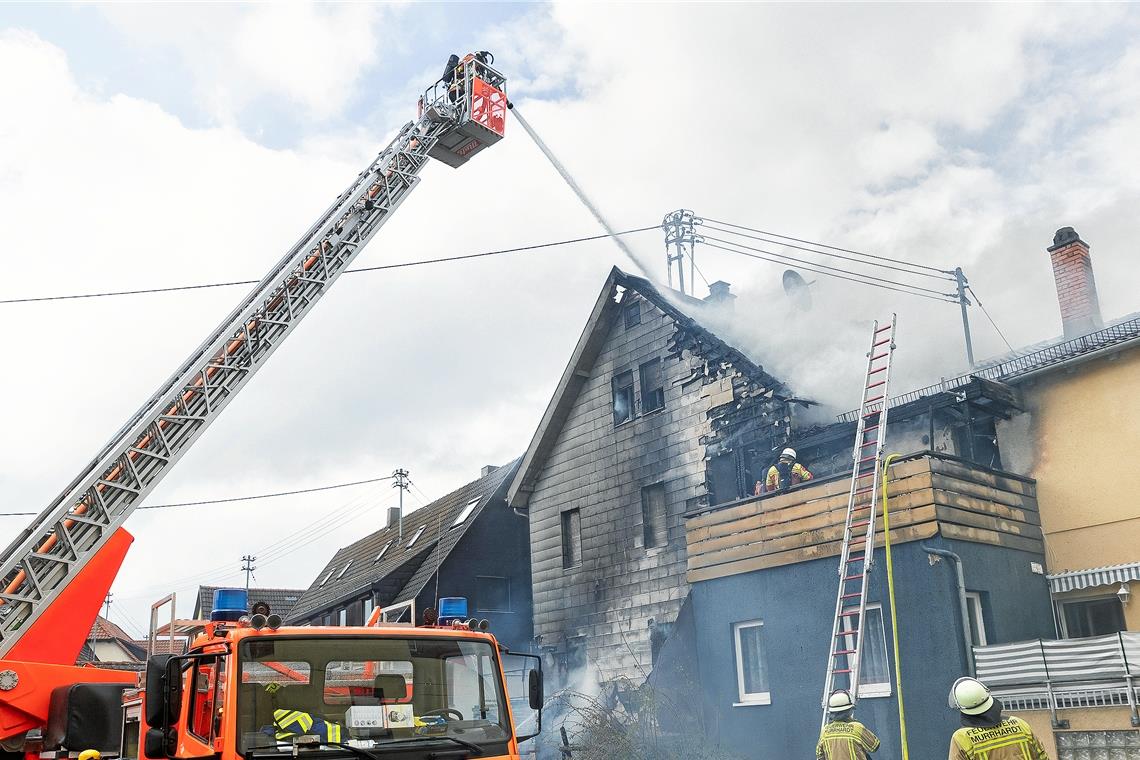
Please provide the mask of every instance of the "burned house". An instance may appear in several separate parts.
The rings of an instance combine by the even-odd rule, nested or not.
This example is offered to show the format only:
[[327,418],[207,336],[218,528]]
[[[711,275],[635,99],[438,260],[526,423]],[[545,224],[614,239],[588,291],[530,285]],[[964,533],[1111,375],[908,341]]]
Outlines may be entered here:
[[[783,383],[702,325],[700,319],[710,309],[731,308],[727,285],[719,282],[707,302],[658,290],[649,281],[612,269],[508,491],[508,505],[529,514],[535,638],[563,680],[589,667],[591,678],[608,682],[622,677],[641,682],[653,668],[688,596],[683,515],[713,501],[734,499],[754,481],[788,439],[799,402]],[[742,461],[735,452],[746,447],[751,457]]]
[[[505,646],[525,652],[532,641],[530,568],[528,559],[526,519],[508,508],[504,499],[506,488],[517,467],[517,461],[501,467],[486,467],[480,478],[404,516],[401,527],[398,507],[389,510],[388,525],[337,551],[290,610],[287,621],[292,624],[329,625],[364,625],[374,610],[413,600],[418,619],[443,596],[467,597],[470,616],[490,621],[490,629]],[[390,619],[407,621],[411,608],[406,608]]]

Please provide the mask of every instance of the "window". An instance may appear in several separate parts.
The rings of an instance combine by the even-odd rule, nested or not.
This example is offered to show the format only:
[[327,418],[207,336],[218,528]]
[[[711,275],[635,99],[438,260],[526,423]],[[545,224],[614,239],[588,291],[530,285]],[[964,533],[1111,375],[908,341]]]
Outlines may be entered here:
[[336,579],[339,580],[343,577],[352,564],[352,560],[349,560],[345,565],[341,571],[337,574]]
[[374,606],[374,599],[370,596],[363,600],[363,618],[365,623],[367,623],[371,616]]
[[615,376],[612,382],[613,390],[614,424],[619,425],[631,419],[633,415],[634,394],[633,389],[633,374],[630,370]]
[[379,562],[384,556],[390,547],[393,541],[387,541],[384,545],[380,550],[376,556],[374,561]]
[[641,383],[642,403],[642,412],[646,413],[664,408],[665,404],[664,393],[664,382],[661,359],[657,358],[641,365],[639,371]]
[[321,580],[319,586],[322,586],[326,584],[335,572],[335,568],[330,570],[326,576]]
[[762,643],[762,620],[740,622],[733,625],[739,700],[739,704],[771,704],[767,672]]
[[[862,637],[861,646],[861,660],[859,678],[859,697],[881,697],[890,696],[891,692],[890,674],[886,646],[881,605],[869,605],[865,609],[867,619],[866,626],[859,626],[859,615],[843,617],[842,626],[843,631],[859,630]],[[854,649],[854,636],[845,636],[843,649]]]
[[220,733],[220,708],[224,700],[225,674],[225,658],[221,656],[199,660],[195,663],[192,682],[194,686],[190,696],[191,702],[189,709],[189,729],[192,734],[205,741],[210,741]]
[[571,509],[561,513],[562,552],[563,568],[569,568],[579,565],[581,561],[581,536],[580,509]]
[[640,324],[641,318],[640,303],[635,301],[624,307],[623,311],[625,328],[628,329]]
[[504,577],[484,576],[476,576],[476,607],[479,611],[492,612],[510,612],[510,588],[509,579]]
[[1061,602],[1061,614],[1064,637],[1069,638],[1076,638],[1111,634],[1126,630],[1122,604],[1115,595],[1104,597]]
[[973,644],[976,646],[983,646],[988,643],[986,633],[983,612],[982,595],[978,592],[971,592],[967,591],[965,595],[967,604],[967,610],[969,617],[969,621]]
[[666,545],[668,541],[668,530],[664,483],[658,483],[641,489],[641,498],[644,547],[647,549]]
[[412,536],[406,545],[406,548],[411,548],[416,542],[425,529],[426,525],[421,525]]
[[342,608],[337,612],[338,618],[338,625],[343,626],[347,626],[347,609]]
[[457,527],[465,522],[479,503],[480,499],[477,498],[470,501],[462,510],[458,515],[453,523],[452,522],[451,528]]

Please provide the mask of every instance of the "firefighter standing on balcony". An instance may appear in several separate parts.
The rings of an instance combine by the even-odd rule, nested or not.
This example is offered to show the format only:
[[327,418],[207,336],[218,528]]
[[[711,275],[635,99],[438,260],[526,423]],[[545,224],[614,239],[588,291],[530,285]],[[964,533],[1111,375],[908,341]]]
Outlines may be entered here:
[[816,750],[817,760],[868,760],[869,754],[879,749],[879,739],[867,727],[853,719],[854,704],[849,693],[841,689],[832,693],[828,700],[829,721],[823,728]]
[[953,734],[949,749],[949,760],[1049,760],[1046,750],[1027,723],[1019,718],[1010,716],[1003,719],[1001,702],[990,695],[989,689],[975,678],[965,677],[955,682],[949,695],[950,705],[960,711],[962,727]]
[[812,479],[814,475],[805,467],[796,461],[797,453],[793,448],[784,448],[776,464],[769,468],[764,483],[756,482],[754,494],[757,495],[785,490],[792,486]]

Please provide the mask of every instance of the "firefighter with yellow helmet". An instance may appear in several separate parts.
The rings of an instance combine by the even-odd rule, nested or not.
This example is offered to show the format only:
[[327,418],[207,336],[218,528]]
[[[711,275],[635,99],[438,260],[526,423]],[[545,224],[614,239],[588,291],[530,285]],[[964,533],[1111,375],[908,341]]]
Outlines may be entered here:
[[991,695],[984,683],[972,677],[963,677],[954,683],[949,696],[950,706],[960,711],[962,727],[953,734],[949,749],[949,760],[1049,760],[1044,747],[1026,722],[1014,716],[1002,717],[1002,703]]
[[868,760],[869,754],[875,752],[879,747],[880,742],[873,732],[861,723],[853,719],[854,703],[849,692],[841,689],[832,693],[828,700],[829,721],[823,728],[816,750],[817,760]]

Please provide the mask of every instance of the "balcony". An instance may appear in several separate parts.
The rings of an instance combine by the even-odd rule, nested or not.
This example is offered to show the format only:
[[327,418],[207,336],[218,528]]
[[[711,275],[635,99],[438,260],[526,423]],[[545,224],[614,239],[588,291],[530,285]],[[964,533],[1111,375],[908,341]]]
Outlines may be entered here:
[[1058,710],[1104,707],[1128,707],[1132,726],[1140,726],[1140,714],[1137,707],[1138,698],[1135,681],[1140,677],[1140,632],[1123,632],[1114,635],[1062,640],[1036,640],[974,648],[977,674],[1012,711],[1049,710],[1054,728],[1067,728],[1067,722],[1059,718]]
[[[923,540],[938,535],[1043,554],[1042,536],[1037,507],[1035,481],[1017,475],[981,467],[953,457],[923,451],[894,461],[888,486],[892,543]],[[688,578],[690,583],[839,555],[844,527],[850,479],[850,474],[803,484],[785,492],[746,499],[690,512],[687,518]]]

